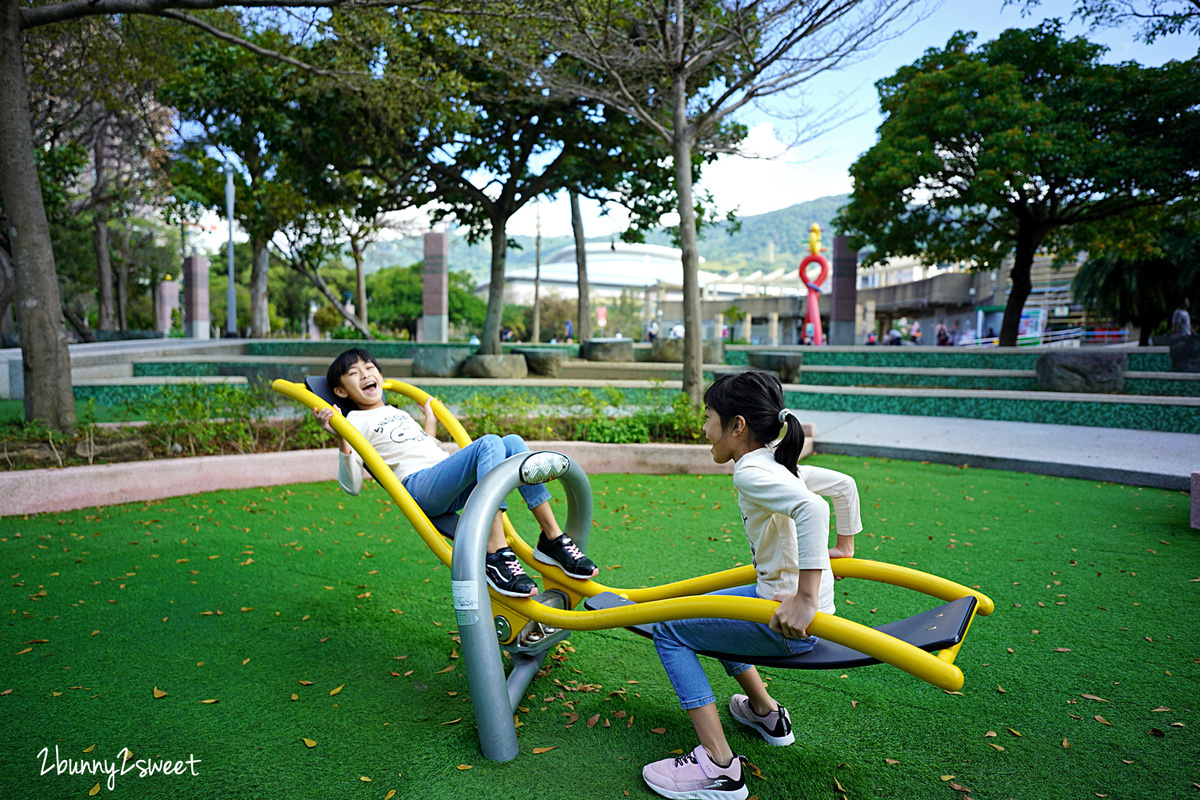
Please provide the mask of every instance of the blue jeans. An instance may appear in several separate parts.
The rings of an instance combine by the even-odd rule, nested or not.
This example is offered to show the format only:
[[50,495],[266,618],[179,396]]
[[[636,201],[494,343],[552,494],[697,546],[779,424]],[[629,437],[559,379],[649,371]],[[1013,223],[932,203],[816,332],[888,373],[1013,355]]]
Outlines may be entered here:
[[[514,433],[502,438],[494,434],[486,434],[437,464],[406,476],[401,482],[417,504],[430,516],[461,510],[480,479],[503,460],[515,454],[529,452],[522,438]],[[552,499],[549,492],[543,484],[530,486],[522,484],[518,487],[528,507],[532,509]]]
[[[816,645],[816,636],[801,640],[785,638],[762,623],[714,618],[700,618],[660,622],[655,625],[653,640],[666,672],[678,696],[683,709],[688,710],[715,703],[715,697],[696,651],[702,650],[738,654],[782,657],[807,653]],[[714,595],[758,597],[754,584],[710,593]],[[750,664],[721,660],[727,674],[734,677],[749,668]]]

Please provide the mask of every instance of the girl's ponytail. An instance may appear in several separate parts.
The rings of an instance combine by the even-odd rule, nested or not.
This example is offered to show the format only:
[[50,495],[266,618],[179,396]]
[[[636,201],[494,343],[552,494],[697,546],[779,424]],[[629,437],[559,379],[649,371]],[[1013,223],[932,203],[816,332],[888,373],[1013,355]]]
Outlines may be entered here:
[[797,464],[805,442],[805,436],[801,422],[791,410],[785,408],[778,414],[784,427],[782,440],[776,445],[774,453],[776,462],[782,465],[794,475],[798,476]]

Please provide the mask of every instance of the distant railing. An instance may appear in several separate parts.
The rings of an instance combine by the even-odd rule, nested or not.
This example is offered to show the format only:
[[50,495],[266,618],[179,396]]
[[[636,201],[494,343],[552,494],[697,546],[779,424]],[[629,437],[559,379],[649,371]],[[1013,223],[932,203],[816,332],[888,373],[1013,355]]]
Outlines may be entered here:
[[[1122,344],[1129,341],[1129,332],[1122,329],[1103,329],[1091,330],[1080,327],[1045,332],[1044,333],[1019,336],[1017,346],[1074,347],[1100,345]],[[957,342],[958,346],[971,347],[994,347],[998,345],[998,337],[963,338]]]

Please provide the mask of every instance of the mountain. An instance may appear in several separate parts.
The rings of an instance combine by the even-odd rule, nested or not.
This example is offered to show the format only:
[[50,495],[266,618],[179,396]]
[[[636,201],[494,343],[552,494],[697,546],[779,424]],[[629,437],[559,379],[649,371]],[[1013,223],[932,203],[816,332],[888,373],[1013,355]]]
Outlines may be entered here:
[[[824,246],[832,251],[833,230],[831,222],[840,207],[849,202],[849,195],[842,194],[819,198],[772,212],[740,218],[740,229],[732,231],[730,223],[722,222],[703,231],[699,247],[705,271],[733,274],[747,274],[756,270],[768,272],[781,268],[795,268],[808,252],[808,235],[813,222],[821,225]],[[368,272],[392,266],[404,266],[419,262],[423,257],[423,237],[408,237],[374,243],[367,249],[365,265]],[[490,271],[490,247],[487,242],[472,246],[461,236],[450,236],[449,261],[451,271],[468,270],[477,282],[485,279]],[[506,258],[509,268],[532,268],[535,263],[535,238],[526,236],[512,237],[521,249],[510,249]],[[571,237],[543,237],[542,257],[573,243]],[[647,236],[647,243],[672,246],[670,234],[662,230]],[[607,242],[612,237],[593,237],[588,241]]]

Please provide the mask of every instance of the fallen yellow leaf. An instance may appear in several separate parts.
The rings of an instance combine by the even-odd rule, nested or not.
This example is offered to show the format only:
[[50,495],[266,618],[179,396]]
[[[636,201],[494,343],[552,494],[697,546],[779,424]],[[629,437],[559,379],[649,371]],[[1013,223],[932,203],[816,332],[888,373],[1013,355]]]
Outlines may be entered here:
[[96,745],[94,744],[85,749],[81,752],[86,753],[91,752],[95,747]]
[[467,770],[472,769],[472,765],[464,764],[461,764],[457,765],[456,769],[461,770]]
[[160,699],[169,695],[167,692],[159,689],[156,685],[153,688],[153,697],[156,699]]
[[665,734],[667,728],[663,727],[659,727],[657,728],[652,728],[650,732],[657,734]]
[[366,776],[361,776],[359,781],[366,782],[372,782],[372,779]]
[[452,664],[445,668],[434,673],[435,674],[444,674],[453,671],[457,666]]
[[306,738],[302,737],[302,741],[307,748],[312,748],[317,746],[317,742],[313,740]]
[[462,718],[457,718],[452,720],[441,723],[439,724],[444,725],[450,725],[455,724],[462,721]]
[[94,796],[99,793],[101,788],[101,784],[99,782],[89,790],[88,795],[90,796]]
[[1113,725],[1100,715],[1094,715],[1094,719],[1102,724],[1109,725]]
[[993,747],[995,750],[1003,752],[1004,748],[1001,746],[997,744],[993,743],[989,743],[991,747]]
[[385,796],[384,800],[389,800],[396,795],[396,790],[392,789]]
[[290,698],[293,702],[299,699],[298,695],[294,693],[292,693]]
[[251,659],[249,658],[247,658],[242,661],[242,665],[244,665],[248,664]]
[[200,701],[203,704],[215,704],[220,702],[219,699],[208,699]]
[[549,746],[547,747],[536,747],[532,749],[532,754],[542,754],[556,749],[556,746]]
[[337,687],[330,691],[330,696],[334,696],[340,693],[344,687],[344,684]]

